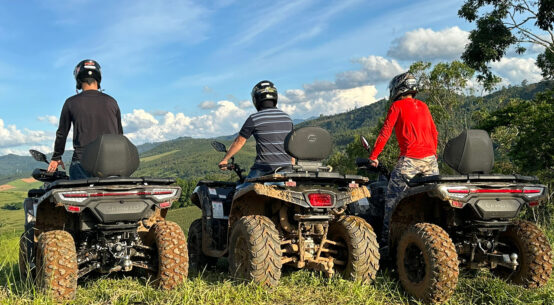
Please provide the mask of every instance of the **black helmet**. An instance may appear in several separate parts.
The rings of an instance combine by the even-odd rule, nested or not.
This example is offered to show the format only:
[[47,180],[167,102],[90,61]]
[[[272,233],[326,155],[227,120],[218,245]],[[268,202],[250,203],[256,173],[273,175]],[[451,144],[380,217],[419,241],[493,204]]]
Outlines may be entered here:
[[101,75],[101,68],[99,64],[95,60],[87,59],[80,62],[75,68],[73,73],[76,81],[76,89],[82,89],[82,83],[83,79],[87,78],[91,78],[95,79],[98,84],[99,89],[102,76]]
[[258,112],[261,108],[262,102],[268,100],[273,101],[273,106],[277,106],[278,95],[277,90],[272,82],[267,80],[263,80],[256,84],[253,88],[251,94],[253,103]]
[[396,101],[399,96],[407,94],[411,94],[414,96],[418,92],[417,81],[413,75],[409,72],[405,72],[394,77],[389,84],[389,89],[390,93],[389,98],[392,102]]

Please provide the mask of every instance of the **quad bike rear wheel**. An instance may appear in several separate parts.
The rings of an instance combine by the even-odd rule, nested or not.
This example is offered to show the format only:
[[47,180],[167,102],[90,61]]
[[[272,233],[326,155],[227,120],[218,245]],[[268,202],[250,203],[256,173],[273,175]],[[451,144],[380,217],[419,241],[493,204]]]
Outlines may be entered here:
[[37,285],[43,292],[49,295],[56,301],[62,301],[74,299],[77,290],[78,270],[76,250],[74,240],[70,233],[60,230],[53,230],[41,234],[38,240],[36,258]]
[[278,284],[281,274],[281,248],[279,234],[273,222],[268,217],[257,215],[244,216],[237,221],[233,227],[230,240],[229,249],[229,270],[232,276],[248,281],[252,281],[267,287],[272,287]]
[[188,233],[188,237],[187,242],[189,258],[189,266],[190,270],[200,271],[207,267],[216,266],[218,259],[214,257],[207,256],[203,253],[202,248],[202,219],[195,219],[191,224]]
[[538,288],[544,286],[548,281],[551,275],[553,265],[551,248],[547,238],[544,234],[534,223],[528,221],[518,220],[512,223],[499,237],[500,250],[504,253],[516,253],[518,256],[518,261],[519,265],[515,271],[502,266],[492,269],[492,273],[512,283],[523,286],[526,288]]
[[335,263],[335,270],[344,278],[350,280],[358,280],[365,283],[373,281],[379,268],[379,248],[376,236],[371,226],[360,217],[343,215],[337,220],[330,223],[328,239],[339,244],[331,247],[337,254],[332,256],[341,264]]
[[163,221],[155,224],[152,228],[154,235],[154,239],[157,252],[158,270],[154,282],[162,289],[172,289],[184,282],[188,275],[188,252],[184,234],[182,230],[176,223],[169,221]]
[[446,232],[439,226],[428,223],[417,223],[407,228],[400,239],[397,248],[397,259],[396,263],[400,280],[405,290],[412,295],[426,303],[440,303],[448,300],[453,293],[457,284],[459,271],[457,254],[453,243]]

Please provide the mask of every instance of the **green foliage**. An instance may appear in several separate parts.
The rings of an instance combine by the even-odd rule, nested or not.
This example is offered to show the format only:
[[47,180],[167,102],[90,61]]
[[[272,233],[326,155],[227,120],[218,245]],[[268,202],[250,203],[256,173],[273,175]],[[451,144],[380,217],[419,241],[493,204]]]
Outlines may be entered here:
[[21,201],[16,202],[8,203],[1,207],[2,209],[9,210],[19,210],[23,208],[23,202]]
[[197,184],[200,179],[194,178],[182,179],[178,178],[175,182],[181,187],[182,191],[181,196],[178,201],[178,205],[177,203],[173,204],[172,208],[176,208],[192,206],[193,205],[190,199],[190,197],[194,190]]
[[492,61],[499,61],[506,53],[509,47],[515,45],[517,52],[521,53],[525,52],[524,44],[528,43],[544,47],[545,51],[538,56],[537,64],[542,71],[543,77],[550,79],[554,77],[554,55],[554,36],[552,32],[554,16],[554,3],[550,0],[531,1],[527,0],[466,0],[458,12],[459,16],[471,22],[476,22],[476,29],[472,30],[469,37],[469,42],[462,56],[464,62],[474,69],[480,72],[478,79],[483,82],[486,89],[490,91],[500,80],[498,77],[494,76],[487,65]]

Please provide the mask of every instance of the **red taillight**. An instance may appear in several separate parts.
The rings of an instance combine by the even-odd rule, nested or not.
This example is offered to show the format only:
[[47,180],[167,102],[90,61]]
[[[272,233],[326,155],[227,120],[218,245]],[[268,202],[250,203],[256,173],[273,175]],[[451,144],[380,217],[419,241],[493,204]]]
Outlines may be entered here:
[[455,208],[463,208],[463,204],[464,205],[462,202],[456,201],[450,201],[450,205]]
[[470,193],[523,193],[523,190],[519,189],[475,189],[470,191],[472,192]]
[[532,207],[538,206],[539,204],[539,202],[537,201],[531,201],[530,203],[529,201],[529,206]]
[[174,193],[173,191],[155,191],[151,192],[145,191],[147,192],[122,192],[100,193],[62,193],[62,196],[66,198],[78,198],[99,197],[123,196],[133,196],[156,195],[170,195]]
[[332,198],[330,194],[314,193],[310,194],[308,194],[308,198],[312,206],[330,206],[334,203],[332,203]]
[[67,208],[69,212],[79,212],[81,211],[81,207],[75,206],[68,206],[68,208]]
[[297,183],[296,185],[296,181],[288,180],[290,181],[286,181],[285,184],[285,186],[290,187],[296,187]]
[[160,208],[167,208],[171,206],[171,203],[169,202],[163,202],[159,204]]
[[469,193],[469,189],[455,188],[449,188],[451,189],[447,189],[448,193],[461,194],[467,194]]

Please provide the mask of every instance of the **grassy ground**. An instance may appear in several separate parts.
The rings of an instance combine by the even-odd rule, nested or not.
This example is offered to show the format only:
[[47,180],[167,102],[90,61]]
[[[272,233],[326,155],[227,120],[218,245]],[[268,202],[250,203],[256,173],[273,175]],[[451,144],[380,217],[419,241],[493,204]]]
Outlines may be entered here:
[[[146,279],[113,275],[80,282],[76,300],[70,304],[258,304],[418,304],[414,299],[405,294],[395,276],[388,268],[382,268],[373,284],[365,285],[336,278],[328,279],[316,272],[285,269],[279,286],[273,290],[266,290],[253,284],[245,284],[234,280],[226,273],[227,263],[223,258],[216,269],[190,275],[188,280],[175,291],[162,291],[148,284]],[[459,305],[475,304],[554,304],[554,279],[543,289],[529,290],[507,284],[484,271],[475,276],[462,274],[456,292],[447,304]],[[54,304],[48,297],[38,293],[30,283],[20,281],[17,269],[18,245],[18,232],[23,222],[18,226],[14,225],[12,229],[0,235],[0,304]],[[200,215],[200,210],[195,206],[170,211],[168,219],[179,223],[187,234],[189,224]],[[6,211],[2,210],[0,219],[4,220]]]
[[146,162],[155,160],[171,154],[178,152],[180,150],[173,150],[168,152],[167,152],[156,155],[145,157],[140,159],[140,162]]

